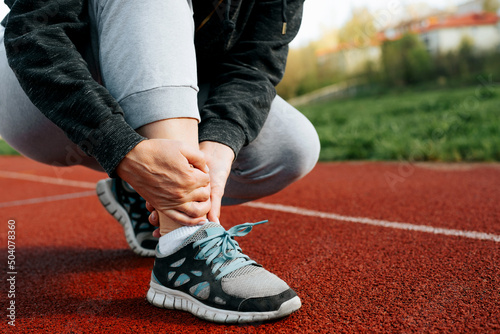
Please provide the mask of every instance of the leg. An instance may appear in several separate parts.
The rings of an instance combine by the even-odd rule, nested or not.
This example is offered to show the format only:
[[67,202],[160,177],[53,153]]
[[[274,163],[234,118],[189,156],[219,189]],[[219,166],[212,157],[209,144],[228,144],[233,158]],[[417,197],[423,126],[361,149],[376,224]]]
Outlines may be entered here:
[[[197,80],[194,41],[194,26],[190,0],[152,1],[146,7],[143,3],[131,0],[119,1],[91,0],[89,4],[90,14],[93,28],[95,57],[99,62],[102,81],[113,97],[117,100],[124,111],[126,121],[143,136],[152,139],[174,139],[198,148],[198,137],[197,126],[199,119],[197,104]],[[160,213],[160,235],[165,234],[181,226]]]
[[191,0],[151,1],[146,4],[131,0],[118,1],[100,0],[89,0],[89,7],[93,39],[94,58],[98,59],[102,82],[123,109],[127,123],[136,129],[156,121],[181,117],[186,118],[200,119],[197,107],[197,83],[196,60],[194,42],[194,26]]
[[254,141],[242,149],[233,165],[232,171],[228,180],[223,201],[223,205],[232,205],[246,202],[276,193],[310,172],[315,165],[319,157],[320,145],[317,133],[313,126],[306,117],[285,101],[278,95],[273,102],[269,116],[260,133]]
[[[175,118],[171,119],[163,120],[145,125],[138,129],[138,132],[142,135],[148,138],[173,139],[182,141],[198,149],[198,124],[197,120],[190,118]],[[182,226],[182,225],[174,221],[160,212],[158,212],[158,216],[160,224],[159,228],[160,236],[162,236]]]
[[[135,1],[96,1],[89,1],[92,39],[85,57],[96,80],[102,83],[119,102],[125,112],[125,117],[131,126],[147,137],[176,139],[197,147],[197,125],[199,117],[196,101],[197,90],[195,52],[194,52],[192,11],[190,0],[157,1],[146,6]],[[48,164],[65,165],[80,164],[100,169],[95,160],[85,155],[65,136],[63,132],[47,119],[33,106],[20,87],[14,75],[8,66],[3,46],[1,42],[0,60],[2,79],[7,78],[0,87],[0,112],[3,112],[0,133],[19,151],[31,158]],[[173,223],[171,227],[161,229],[165,232],[179,226]]]

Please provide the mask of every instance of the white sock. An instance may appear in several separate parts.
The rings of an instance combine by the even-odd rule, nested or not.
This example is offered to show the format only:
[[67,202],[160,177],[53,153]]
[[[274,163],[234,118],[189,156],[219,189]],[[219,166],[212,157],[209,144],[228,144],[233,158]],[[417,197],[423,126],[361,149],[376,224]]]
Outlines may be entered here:
[[176,229],[164,235],[159,238],[159,250],[161,254],[165,255],[169,255],[174,253],[174,252],[184,241],[187,238],[197,231],[201,226],[197,225],[198,226],[184,226]]

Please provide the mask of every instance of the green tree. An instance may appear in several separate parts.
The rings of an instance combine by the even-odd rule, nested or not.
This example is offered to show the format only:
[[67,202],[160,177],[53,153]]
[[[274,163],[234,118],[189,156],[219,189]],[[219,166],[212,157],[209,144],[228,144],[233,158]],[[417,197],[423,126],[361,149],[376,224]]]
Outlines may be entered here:
[[313,44],[309,44],[308,46],[297,49],[291,49],[288,57],[286,71],[282,81],[278,86],[277,89],[278,94],[284,98],[287,99],[303,94],[318,88],[318,65],[315,53],[315,49]]
[[386,41],[382,46],[382,63],[384,71],[386,83],[390,85],[399,85],[420,83],[431,78],[433,73],[432,61],[430,56],[420,38],[415,34],[407,33],[401,39],[393,41]]
[[353,10],[351,19],[339,30],[339,42],[353,45],[357,47],[364,47],[369,46],[376,38],[377,32],[373,15],[365,8],[362,8]]
[[474,48],[474,43],[472,38],[468,36],[464,36],[461,41],[457,54],[458,58],[457,60],[458,66],[458,74],[461,78],[466,79],[470,77],[472,72],[475,70],[475,60],[473,48]]
[[500,6],[500,2],[497,0],[483,0],[482,2],[483,10],[487,12],[495,13],[499,10]]

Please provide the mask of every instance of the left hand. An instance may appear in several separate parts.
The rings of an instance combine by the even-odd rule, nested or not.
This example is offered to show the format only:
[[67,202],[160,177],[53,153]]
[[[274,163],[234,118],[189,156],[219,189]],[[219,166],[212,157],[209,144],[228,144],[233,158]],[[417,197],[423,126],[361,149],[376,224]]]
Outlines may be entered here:
[[205,154],[206,162],[209,168],[210,183],[211,189],[211,208],[207,215],[208,220],[214,222],[219,222],[221,207],[221,202],[226,184],[228,178],[231,170],[231,167],[235,157],[234,151],[228,146],[217,142],[205,141],[200,144],[200,150]]
[[[200,142],[200,149],[205,155],[205,159],[209,169],[211,192],[211,208],[207,215],[208,220],[214,222],[219,222],[221,207],[221,201],[223,196],[226,183],[230,173],[232,164],[235,157],[234,152],[230,147],[220,143],[208,141]],[[158,218],[158,214],[148,202],[147,207],[151,214],[149,217],[149,222],[155,226],[159,226]],[[157,228],[153,234],[154,236],[159,237],[159,232]]]

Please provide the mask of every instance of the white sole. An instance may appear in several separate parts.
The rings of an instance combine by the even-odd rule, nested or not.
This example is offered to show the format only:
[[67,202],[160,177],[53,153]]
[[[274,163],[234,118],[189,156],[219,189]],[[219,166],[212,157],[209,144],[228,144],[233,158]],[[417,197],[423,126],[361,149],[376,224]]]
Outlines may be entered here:
[[112,179],[104,179],[97,182],[96,190],[98,197],[101,203],[110,214],[121,224],[124,229],[126,240],[133,252],[141,256],[148,257],[155,257],[155,250],[146,249],[140,246],[134,233],[131,221],[126,211],[116,200],[112,191]]
[[195,298],[180,291],[170,289],[159,284],[152,279],[150,283],[150,288],[147,294],[147,300],[153,305],[162,308],[187,311],[196,316],[205,320],[220,323],[242,323],[257,322],[280,318],[288,315],[297,310],[301,307],[301,302],[299,297],[297,296],[283,303],[278,311],[262,312],[243,312],[224,310],[215,308],[205,305]]

